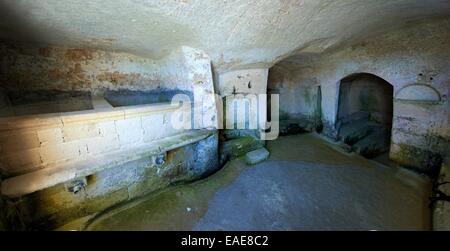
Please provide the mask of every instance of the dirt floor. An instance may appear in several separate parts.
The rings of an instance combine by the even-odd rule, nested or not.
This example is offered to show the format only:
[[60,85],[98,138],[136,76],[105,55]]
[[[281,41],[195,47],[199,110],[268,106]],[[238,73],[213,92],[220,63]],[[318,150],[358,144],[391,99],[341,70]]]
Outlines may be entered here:
[[[384,166],[378,162],[366,159],[360,156],[346,153],[337,146],[314,134],[304,134],[295,136],[282,137],[275,141],[267,142],[267,148],[272,153],[269,160],[254,166],[247,166],[242,159],[232,160],[222,170],[208,178],[195,183],[171,188],[103,213],[92,219],[83,228],[87,230],[426,230],[430,229],[430,212],[427,204],[431,189],[429,179],[401,168]],[[61,229],[81,228],[69,224]]]

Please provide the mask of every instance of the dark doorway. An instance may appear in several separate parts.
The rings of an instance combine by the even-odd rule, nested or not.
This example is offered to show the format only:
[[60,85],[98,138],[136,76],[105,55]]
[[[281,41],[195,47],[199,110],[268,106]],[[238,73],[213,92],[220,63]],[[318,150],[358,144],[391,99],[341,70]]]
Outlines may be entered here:
[[389,151],[392,124],[393,110],[393,88],[391,84],[381,78],[371,74],[362,73],[349,76],[341,80],[339,94],[339,102],[337,120],[338,138],[351,147],[356,152],[366,157],[371,158],[378,156]]

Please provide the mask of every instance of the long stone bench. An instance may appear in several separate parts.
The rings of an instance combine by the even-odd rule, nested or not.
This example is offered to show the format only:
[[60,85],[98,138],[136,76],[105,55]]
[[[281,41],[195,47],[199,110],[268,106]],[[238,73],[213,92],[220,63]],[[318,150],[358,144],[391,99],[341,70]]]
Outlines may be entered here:
[[36,128],[59,127],[64,125],[80,123],[108,121],[116,119],[123,119],[146,115],[146,114],[159,113],[166,111],[172,111],[177,109],[181,106],[168,103],[160,103],[148,105],[140,105],[125,107],[113,107],[102,98],[94,98],[92,100],[94,108],[93,110],[80,111],[61,113],[55,113],[7,117],[0,118],[0,131],[15,130],[25,130],[31,128]]
[[148,144],[183,132],[183,129],[177,129],[171,126],[171,117],[176,111],[180,111],[180,106],[167,103],[163,103],[123,107],[113,107],[102,98],[93,98],[94,110],[63,113],[56,113],[0,118],[0,172],[3,178],[8,178],[50,167],[63,163],[78,161],[90,156],[96,156],[110,152],[132,148],[137,145]]
[[57,185],[78,178],[82,178],[112,167],[149,156],[153,156],[200,141],[214,134],[214,131],[206,130],[194,130],[190,131],[186,131],[176,135],[153,141],[149,143],[139,145],[135,147],[124,150],[115,151],[93,157],[91,156],[84,160],[71,163],[61,164],[57,166],[42,169],[4,180],[1,184],[1,191],[2,195],[12,198],[19,197]]

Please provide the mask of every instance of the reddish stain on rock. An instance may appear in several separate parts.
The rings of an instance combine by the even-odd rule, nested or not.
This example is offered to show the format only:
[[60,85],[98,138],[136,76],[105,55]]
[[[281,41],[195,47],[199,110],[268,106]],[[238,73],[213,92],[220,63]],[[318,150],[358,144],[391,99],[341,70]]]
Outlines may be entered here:
[[97,80],[102,81],[110,82],[115,84],[127,82],[133,82],[137,81],[140,77],[140,74],[138,73],[121,73],[117,71],[113,72],[106,72],[102,74],[97,76]]
[[56,67],[48,71],[48,74],[51,80],[60,81],[66,85],[68,84],[76,88],[80,87],[84,87],[89,84],[89,80],[85,72],[82,68],[81,64],[77,63],[71,67],[64,69],[62,69],[58,67]]
[[65,58],[68,60],[75,61],[79,61],[92,60],[94,57],[95,50],[91,49],[88,49],[79,48],[75,49],[68,49],[65,54]]

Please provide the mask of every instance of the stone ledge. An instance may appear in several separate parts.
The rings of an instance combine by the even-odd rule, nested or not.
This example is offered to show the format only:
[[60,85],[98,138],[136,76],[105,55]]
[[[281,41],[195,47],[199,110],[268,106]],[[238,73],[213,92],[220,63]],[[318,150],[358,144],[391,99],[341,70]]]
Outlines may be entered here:
[[106,169],[135,160],[166,152],[178,148],[200,141],[212,135],[216,131],[202,130],[195,130],[169,137],[147,144],[143,144],[137,147],[131,149],[113,152],[79,161],[46,168],[19,176],[14,177],[4,180],[1,184],[1,191],[2,195],[12,198],[23,196],[41,190],[78,178],[85,177]]
[[157,103],[155,104],[150,104],[134,106],[111,108],[104,107],[93,110],[46,114],[32,115],[9,117],[4,117],[0,118],[0,131],[17,130],[37,128],[58,127],[62,127],[67,124],[76,123],[86,123],[99,122],[109,120],[121,120],[128,118],[147,115],[153,113],[168,111],[174,111],[181,107],[178,105],[173,105],[169,103]]

